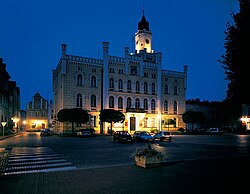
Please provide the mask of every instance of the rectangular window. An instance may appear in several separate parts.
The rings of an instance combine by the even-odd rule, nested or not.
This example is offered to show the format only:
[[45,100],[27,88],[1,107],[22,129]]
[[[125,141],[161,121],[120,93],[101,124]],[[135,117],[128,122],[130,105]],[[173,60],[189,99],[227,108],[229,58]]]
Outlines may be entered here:
[[151,118],[151,127],[155,127],[155,118]]
[[119,69],[118,72],[119,74],[123,74],[123,69]]
[[137,75],[137,67],[135,66],[131,66],[130,70],[130,74],[135,75]]

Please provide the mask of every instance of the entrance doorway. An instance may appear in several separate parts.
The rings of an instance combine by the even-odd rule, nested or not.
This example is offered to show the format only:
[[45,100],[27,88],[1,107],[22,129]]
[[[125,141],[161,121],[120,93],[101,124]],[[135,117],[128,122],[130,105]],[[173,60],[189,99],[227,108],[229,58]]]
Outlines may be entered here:
[[136,129],[136,117],[130,117],[130,131],[135,131]]

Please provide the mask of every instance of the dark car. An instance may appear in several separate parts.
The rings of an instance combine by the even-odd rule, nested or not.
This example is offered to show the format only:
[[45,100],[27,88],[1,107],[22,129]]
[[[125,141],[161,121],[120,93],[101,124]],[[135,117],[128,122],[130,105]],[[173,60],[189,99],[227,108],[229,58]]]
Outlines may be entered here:
[[116,131],[113,135],[113,140],[114,142],[118,141],[124,143],[133,143],[133,139],[131,135],[126,131]]
[[157,140],[163,141],[167,141],[171,142],[172,138],[171,133],[168,131],[161,131],[157,133],[154,135],[154,138]]
[[40,133],[40,136],[49,136],[53,135],[53,130],[52,130],[48,128],[44,129],[42,129]]
[[135,141],[140,142],[147,142],[152,143],[156,140],[154,138],[149,132],[145,131],[135,131],[133,135],[134,142]]

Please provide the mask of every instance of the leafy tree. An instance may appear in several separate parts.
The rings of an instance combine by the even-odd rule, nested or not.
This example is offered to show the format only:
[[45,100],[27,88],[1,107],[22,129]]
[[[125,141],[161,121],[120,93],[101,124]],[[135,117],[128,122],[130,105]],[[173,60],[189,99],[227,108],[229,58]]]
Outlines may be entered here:
[[71,109],[61,109],[58,113],[57,115],[58,121],[63,122],[71,122],[72,124],[72,133],[74,136],[74,123],[79,123],[79,124],[88,122],[89,120],[89,115],[87,111],[80,108],[75,108]]
[[227,22],[227,29],[225,33],[226,36],[224,45],[225,53],[218,62],[222,63],[226,75],[225,79],[229,81],[227,91],[226,101],[231,105],[229,110],[234,118],[239,118],[241,115],[241,108],[242,104],[250,104],[250,93],[246,91],[249,86],[249,74],[250,50],[250,0],[239,0],[239,13],[232,13],[233,21]]
[[194,123],[204,123],[205,119],[205,117],[203,113],[198,111],[186,111],[182,116],[183,122],[186,123],[191,123],[192,125],[192,129],[193,131],[193,127]]
[[111,136],[112,134],[112,123],[115,122],[113,123],[119,122],[123,123],[125,119],[125,115],[121,112],[117,110],[111,109],[105,109],[100,111],[100,121],[102,122],[106,122],[110,123],[111,127]]

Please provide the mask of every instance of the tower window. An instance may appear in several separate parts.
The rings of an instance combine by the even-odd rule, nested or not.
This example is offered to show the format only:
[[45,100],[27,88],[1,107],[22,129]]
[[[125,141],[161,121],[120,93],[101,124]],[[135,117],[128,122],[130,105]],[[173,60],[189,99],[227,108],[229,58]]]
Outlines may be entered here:
[[147,39],[145,40],[147,44],[149,44],[149,40]]

